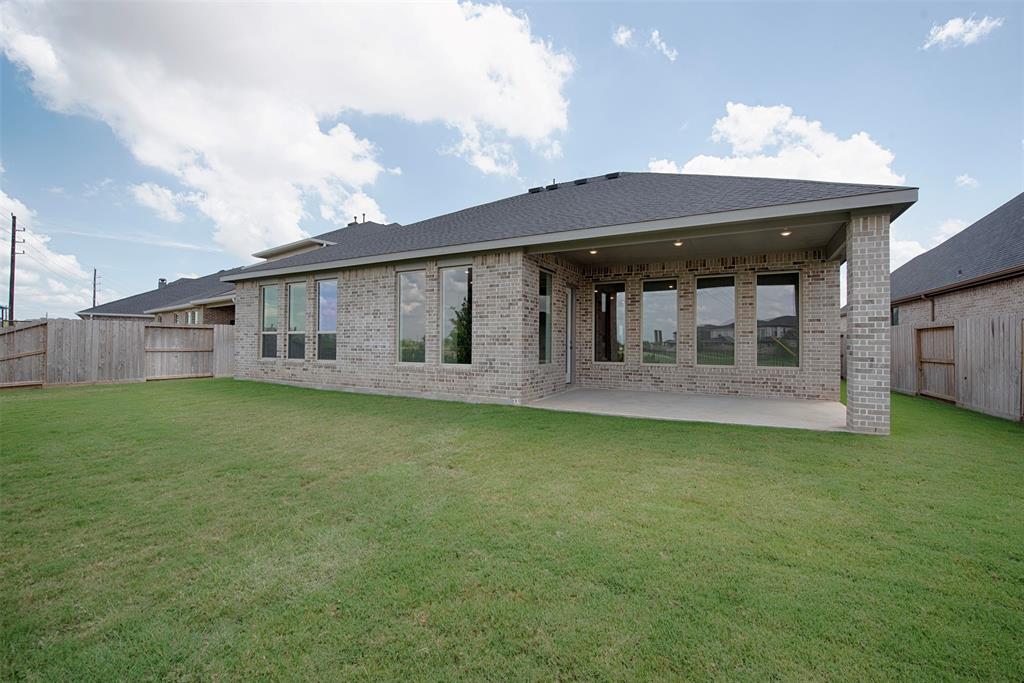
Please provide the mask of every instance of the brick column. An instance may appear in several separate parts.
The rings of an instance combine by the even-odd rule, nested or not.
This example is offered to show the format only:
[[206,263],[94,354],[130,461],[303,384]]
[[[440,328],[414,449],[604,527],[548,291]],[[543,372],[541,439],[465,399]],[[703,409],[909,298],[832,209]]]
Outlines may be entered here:
[[847,401],[847,427],[855,433],[888,434],[890,430],[890,290],[889,267],[889,214],[852,216],[847,228],[847,298],[848,302]]

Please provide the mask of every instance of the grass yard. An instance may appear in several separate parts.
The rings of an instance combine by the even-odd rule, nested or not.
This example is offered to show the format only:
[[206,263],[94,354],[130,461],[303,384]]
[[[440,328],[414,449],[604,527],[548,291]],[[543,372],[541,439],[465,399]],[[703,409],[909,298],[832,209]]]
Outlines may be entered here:
[[194,380],[116,386],[14,391],[0,394],[2,497],[0,564],[3,680],[289,678],[563,680],[682,678],[735,680],[1024,679],[1024,427],[924,400],[895,396],[892,438],[627,419],[326,392],[228,380]]

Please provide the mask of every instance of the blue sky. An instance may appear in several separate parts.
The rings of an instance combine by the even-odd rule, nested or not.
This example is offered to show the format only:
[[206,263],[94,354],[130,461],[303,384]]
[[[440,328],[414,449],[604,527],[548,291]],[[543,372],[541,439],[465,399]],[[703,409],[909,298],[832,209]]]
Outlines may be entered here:
[[[227,6],[95,5],[22,6],[9,4],[0,33],[2,201],[30,230],[18,276],[18,317],[69,315],[88,303],[92,267],[100,270],[100,302],[151,288],[159,277],[202,274],[244,263],[252,250],[342,226],[353,212],[405,223],[520,192],[532,185],[618,170],[728,172],[906,184],[921,187],[919,203],[893,225],[894,266],[1019,194],[1024,183],[1024,10],[1009,3],[700,3],[533,3],[483,7],[444,5],[417,8],[287,7],[241,13]],[[4,268],[0,297],[7,298]]]

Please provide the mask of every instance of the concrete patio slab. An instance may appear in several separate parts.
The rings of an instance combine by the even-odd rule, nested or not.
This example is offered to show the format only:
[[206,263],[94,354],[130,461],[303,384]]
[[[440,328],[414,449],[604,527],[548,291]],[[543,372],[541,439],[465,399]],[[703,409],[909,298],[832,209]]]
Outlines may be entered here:
[[745,397],[577,388],[568,390],[528,403],[529,407],[551,410],[667,420],[704,422],[831,431],[846,431],[846,407],[840,402],[749,398]]

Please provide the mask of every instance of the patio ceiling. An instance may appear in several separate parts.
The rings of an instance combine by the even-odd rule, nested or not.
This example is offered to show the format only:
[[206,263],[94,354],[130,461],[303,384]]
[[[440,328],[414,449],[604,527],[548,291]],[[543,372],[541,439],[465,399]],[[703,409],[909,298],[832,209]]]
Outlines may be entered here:
[[844,242],[841,231],[850,215],[846,212],[783,220],[744,222],[669,230],[623,236],[598,238],[535,247],[530,250],[536,253],[556,253],[569,260],[583,265],[602,266],[675,260],[751,255],[776,252],[821,249],[826,250],[826,257],[842,260],[844,255],[840,247]]

